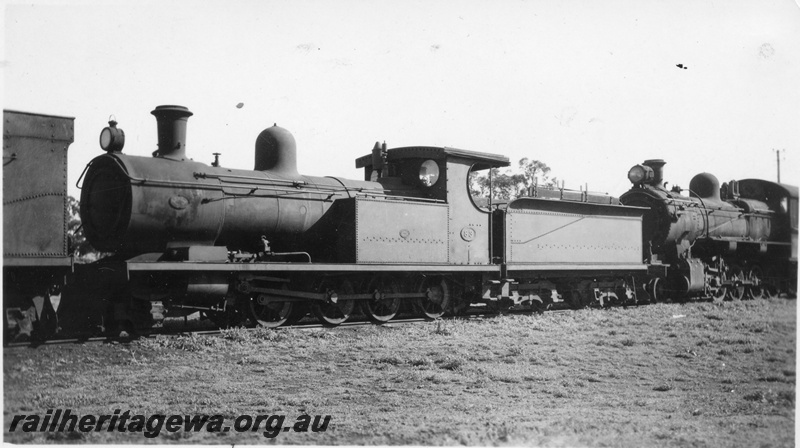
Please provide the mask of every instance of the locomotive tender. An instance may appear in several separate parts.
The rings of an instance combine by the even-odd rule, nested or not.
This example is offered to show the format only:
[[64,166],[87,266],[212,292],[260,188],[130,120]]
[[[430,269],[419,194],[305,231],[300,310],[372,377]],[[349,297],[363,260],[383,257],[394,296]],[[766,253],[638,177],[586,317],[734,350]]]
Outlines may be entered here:
[[[532,190],[531,195],[504,203],[470,196],[470,174],[510,164],[506,156],[442,147],[409,147],[388,149],[377,142],[371,153],[356,159],[356,167],[364,169],[364,180],[299,175],[295,141],[289,132],[275,125],[257,135],[253,171],[195,162],[187,157],[187,122],[192,113],[182,106],[158,106],[151,112],[157,119],[158,149],[149,157],[124,154],[124,133],[113,119],[101,133],[100,146],[107,152],[91,161],[83,173],[80,213],[86,237],[97,250],[112,254],[91,264],[73,264],[64,247],[55,253],[61,264],[57,275],[41,251],[20,265],[19,250],[8,252],[17,241],[44,239],[28,229],[60,225],[66,236],[66,205],[63,214],[43,216],[41,204],[8,194],[32,179],[52,177],[52,169],[17,177],[18,170],[5,170],[4,301],[8,328],[28,334],[34,320],[42,334],[73,327],[101,326],[106,329],[148,328],[169,315],[183,315],[200,311],[220,325],[255,324],[272,327],[298,320],[310,312],[327,325],[339,325],[360,309],[372,322],[389,322],[406,304],[430,319],[471,306],[548,308],[555,306],[579,307],[612,303],[648,303],[654,299],[718,296],[740,299],[739,289],[754,297],[790,289],[792,268],[796,270],[797,188],[763,181],[739,181],[740,194],[731,203],[712,198],[715,185],[691,185],[708,197],[687,198],[665,190],[655,163],[639,166],[642,179],[629,175],[635,187],[621,198],[564,190]],[[32,159],[35,149],[18,147],[7,127],[4,166]],[[40,121],[59,118],[4,111],[5,119]],[[31,290],[32,275],[65,287]],[[67,145],[73,140],[71,131],[57,142],[65,169]],[[66,204],[65,176],[58,198]],[[9,216],[13,204],[24,205]]]

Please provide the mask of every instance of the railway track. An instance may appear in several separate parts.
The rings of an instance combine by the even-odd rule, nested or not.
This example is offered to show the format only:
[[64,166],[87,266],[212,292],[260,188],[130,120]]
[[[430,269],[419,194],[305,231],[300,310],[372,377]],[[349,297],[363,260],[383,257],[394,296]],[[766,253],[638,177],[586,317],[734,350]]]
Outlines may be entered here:
[[[399,326],[426,322],[476,320],[495,318],[507,315],[522,315],[538,313],[557,314],[570,313],[576,311],[570,308],[555,308],[544,310],[513,310],[489,311],[477,309],[462,315],[445,317],[437,319],[430,319],[422,317],[410,317],[394,319],[387,323],[377,324],[365,318],[348,321],[333,327],[317,322],[303,322],[272,329],[278,331],[301,331],[319,329],[345,329],[375,326],[385,327],[389,328]],[[37,341],[29,341],[11,342],[4,344],[4,348],[33,348],[45,345],[87,344],[102,343],[127,343],[137,339],[161,337],[178,337],[194,335],[199,336],[213,336],[222,334],[226,330],[221,328],[189,330],[172,327],[167,329],[162,327],[144,335],[129,336],[125,334],[117,337],[106,336],[88,337],[78,337]],[[598,309],[649,305],[650,303],[640,304],[619,304],[608,307],[586,307],[590,309]],[[241,327],[242,330],[249,332],[255,331],[263,327]],[[691,301],[694,303],[711,302],[712,298]],[[783,297],[790,299],[794,297],[788,295]]]
[[[225,330],[220,328],[205,330],[201,329],[188,331],[175,328],[167,331],[160,329],[145,335],[130,336],[124,335],[116,337],[105,336],[89,337],[78,337],[37,341],[24,341],[7,343],[3,347],[12,349],[25,348],[35,348],[40,346],[78,344],[117,343],[127,343],[137,339],[161,337],[178,337],[191,335],[202,336],[213,336],[222,334]],[[335,327],[331,327],[317,322],[299,323],[288,326],[277,327],[272,330],[279,331],[290,331],[297,330],[301,331],[319,329],[345,329],[375,326],[390,328],[405,325],[437,321],[421,317],[407,317],[393,320],[383,324],[377,324],[365,319],[354,320],[345,322]],[[545,311],[513,310],[501,312],[486,312],[482,310],[465,314],[466,315],[444,317],[436,320],[449,321],[478,320],[499,317],[505,315],[514,315],[538,313],[558,314],[571,312],[567,309],[554,309]],[[253,332],[263,327],[243,327],[244,331]]]

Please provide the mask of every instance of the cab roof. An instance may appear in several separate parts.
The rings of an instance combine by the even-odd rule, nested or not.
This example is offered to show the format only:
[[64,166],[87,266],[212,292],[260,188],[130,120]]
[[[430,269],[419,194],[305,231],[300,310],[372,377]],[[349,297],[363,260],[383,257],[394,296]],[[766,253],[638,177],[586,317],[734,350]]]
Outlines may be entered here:
[[798,197],[798,187],[796,186],[760,179],[743,179],[738,181],[741,189],[750,190],[754,190],[759,195],[763,195],[768,192],[772,192],[769,194],[775,194],[775,193],[797,199]]
[[[478,164],[486,165],[485,168],[494,167],[505,167],[511,165],[508,157],[496,154],[479,152],[447,147],[413,146],[411,147],[392,148],[387,150],[387,160],[391,161],[416,158],[424,158],[437,160],[452,157],[465,158],[473,161]],[[372,154],[368,154],[356,159],[356,168],[362,168],[372,166]]]

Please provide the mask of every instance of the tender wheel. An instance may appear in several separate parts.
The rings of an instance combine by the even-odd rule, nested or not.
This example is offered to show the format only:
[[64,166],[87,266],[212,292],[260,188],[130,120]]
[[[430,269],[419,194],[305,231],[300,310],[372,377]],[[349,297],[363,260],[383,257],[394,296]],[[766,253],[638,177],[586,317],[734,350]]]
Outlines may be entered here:
[[752,299],[761,299],[765,296],[764,286],[763,282],[764,276],[763,270],[758,266],[753,266],[748,274],[750,282],[753,284],[747,287],[747,296]]
[[587,292],[580,289],[568,289],[564,295],[564,301],[571,309],[576,310],[588,307],[591,302],[590,296]]
[[660,302],[664,302],[668,300],[665,289],[665,283],[664,279],[660,278],[654,278],[649,281],[647,287],[647,291],[651,298],[652,303]]
[[745,286],[740,283],[744,280],[744,273],[742,269],[736,265],[730,265],[728,270],[729,272],[728,279],[736,284],[726,287],[727,291],[726,298],[730,300],[737,301],[742,300],[745,294]]
[[634,298],[636,306],[640,306],[652,304],[654,303],[654,301],[646,284],[639,283],[634,291]]
[[[335,303],[332,301],[321,302],[315,301],[311,306],[312,313],[316,316],[323,325],[330,326],[337,326],[349,319],[355,308],[355,300],[349,300],[337,299]],[[331,290],[329,282],[325,281],[319,286],[318,291],[339,294],[347,294],[349,295],[354,293],[354,289],[351,283],[347,280],[343,280],[336,291]]]
[[292,315],[293,306],[293,302],[289,301],[280,301],[268,296],[262,294],[250,298],[247,303],[246,308],[251,319],[258,325],[269,328],[275,328],[285,324]]
[[538,295],[541,301],[534,300],[531,305],[532,309],[537,312],[542,312],[551,309],[553,305],[553,300],[554,290],[550,289],[539,289],[537,296]]
[[379,277],[370,282],[367,288],[367,292],[373,295],[371,299],[362,301],[361,306],[364,313],[371,321],[381,324],[390,321],[398,313],[401,303],[401,298],[387,298],[386,295],[394,293],[397,289],[390,279],[383,277]]
[[414,305],[417,312],[422,314],[429,319],[435,319],[440,317],[447,311],[451,299],[450,288],[445,278],[441,277],[426,277],[420,284],[418,291],[426,294],[426,297],[415,299]]
[[618,303],[618,299],[616,291],[604,289],[605,290],[593,290],[590,294],[594,295],[591,305],[598,306],[601,308],[607,308]]

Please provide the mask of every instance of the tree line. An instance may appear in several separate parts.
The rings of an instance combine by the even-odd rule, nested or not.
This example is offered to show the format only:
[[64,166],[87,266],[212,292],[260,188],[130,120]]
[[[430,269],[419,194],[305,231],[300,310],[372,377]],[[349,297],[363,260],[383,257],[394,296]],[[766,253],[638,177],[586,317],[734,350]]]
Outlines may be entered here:
[[[492,200],[508,200],[527,195],[533,186],[553,189],[558,188],[559,180],[556,176],[550,177],[551,169],[544,162],[527,158],[521,158],[516,169],[507,169],[501,173],[499,168],[491,168]],[[473,196],[489,198],[490,175],[488,170],[484,172],[471,173],[470,184],[470,192]]]

